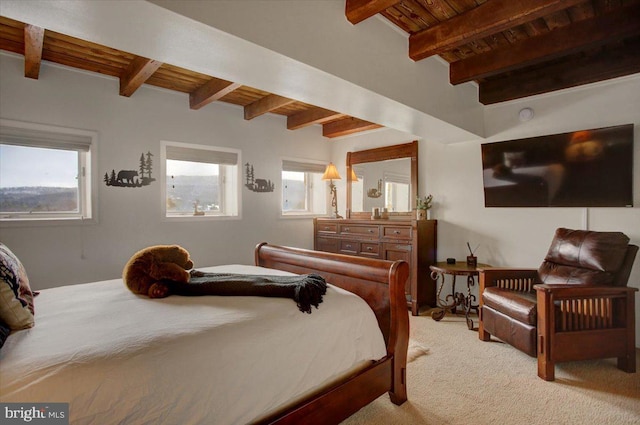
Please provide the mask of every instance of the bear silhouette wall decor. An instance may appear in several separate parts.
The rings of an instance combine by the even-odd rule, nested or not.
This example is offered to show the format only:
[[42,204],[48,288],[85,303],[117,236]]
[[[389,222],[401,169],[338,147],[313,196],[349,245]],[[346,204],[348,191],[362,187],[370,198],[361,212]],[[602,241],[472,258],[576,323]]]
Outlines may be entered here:
[[105,172],[103,180],[107,186],[124,187],[140,187],[149,185],[157,179],[152,178],[153,153],[147,152],[146,154],[142,153],[140,157],[138,170],[127,170],[123,169],[116,173],[114,168],[109,175],[109,173]]
[[275,188],[275,184],[270,180],[260,179],[256,179],[254,172],[254,167],[247,162],[245,165],[246,169],[245,173],[246,175],[246,181],[245,186],[250,190],[256,192],[273,192]]

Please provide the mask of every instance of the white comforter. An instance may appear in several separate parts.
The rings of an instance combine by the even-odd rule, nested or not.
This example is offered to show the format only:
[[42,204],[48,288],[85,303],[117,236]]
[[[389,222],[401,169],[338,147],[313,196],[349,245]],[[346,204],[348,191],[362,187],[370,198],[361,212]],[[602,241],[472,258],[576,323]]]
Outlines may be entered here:
[[[172,297],[154,300],[133,295],[119,279],[43,290],[36,300],[36,326],[10,335],[0,353],[0,402],[69,402],[71,424],[246,424],[362,364],[386,356],[384,341],[373,314],[364,301],[355,295],[330,285],[321,305],[310,314],[301,313],[292,299],[251,297]],[[256,274],[288,274],[280,271],[247,266],[232,265],[200,269],[207,271]]]

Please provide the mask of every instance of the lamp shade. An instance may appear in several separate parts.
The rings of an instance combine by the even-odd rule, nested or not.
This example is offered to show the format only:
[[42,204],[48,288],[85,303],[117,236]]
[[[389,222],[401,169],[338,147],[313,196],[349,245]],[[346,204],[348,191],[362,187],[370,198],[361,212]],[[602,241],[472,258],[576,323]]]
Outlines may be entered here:
[[337,169],[333,163],[329,163],[331,164],[327,165],[326,169],[322,177],[322,180],[339,180],[342,178],[339,174]]

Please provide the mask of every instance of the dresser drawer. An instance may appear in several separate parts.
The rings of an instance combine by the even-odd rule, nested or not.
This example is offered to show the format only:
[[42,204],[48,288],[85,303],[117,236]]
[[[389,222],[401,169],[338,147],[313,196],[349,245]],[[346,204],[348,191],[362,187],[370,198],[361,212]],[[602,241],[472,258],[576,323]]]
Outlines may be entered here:
[[394,251],[407,252],[411,252],[412,248],[411,244],[395,243],[384,243],[382,248],[386,251]]
[[360,245],[358,241],[348,240],[339,240],[339,252],[342,253],[352,255],[357,255],[359,251],[359,245]]
[[406,227],[388,226],[384,226],[382,231],[383,233],[383,237],[387,239],[412,239],[412,228],[407,226]]
[[364,256],[371,256],[377,258],[379,257],[380,253],[380,246],[378,243],[362,242],[360,245],[360,249],[359,254],[363,255]]
[[380,233],[379,230],[379,226],[371,225],[355,225],[341,224],[339,227],[339,232],[343,235],[348,235],[365,236],[378,238]]
[[315,249],[319,251],[338,253],[338,245],[339,239],[330,238],[316,237],[316,245]]
[[317,228],[317,232],[320,233],[325,233],[336,234],[337,232],[338,225],[335,223],[318,223]]
[[353,240],[339,240],[339,252],[344,254],[376,258],[380,258],[380,244],[376,242],[372,242]]

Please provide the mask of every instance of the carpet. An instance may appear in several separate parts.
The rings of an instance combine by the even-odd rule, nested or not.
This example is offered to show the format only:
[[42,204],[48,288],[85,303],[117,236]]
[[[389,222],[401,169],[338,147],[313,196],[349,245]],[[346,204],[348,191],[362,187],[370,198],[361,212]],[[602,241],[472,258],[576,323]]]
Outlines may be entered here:
[[[556,380],[550,383],[537,377],[537,360],[497,340],[487,342],[479,341],[477,331],[468,330],[463,316],[448,315],[439,322],[434,322],[426,311],[419,316],[410,316],[410,344],[409,355],[414,357],[407,365],[408,401],[399,407],[391,403],[386,393],[344,421],[342,425],[406,425],[415,424],[438,425],[552,424],[581,425],[613,425],[640,424],[640,373],[628,374],[616,368],[616,359],[610,359],[561,363],[556,365]],[[637,353],[637,364],[640,365],[640,349]],[[473,321],[477,328],[477,316]]]

